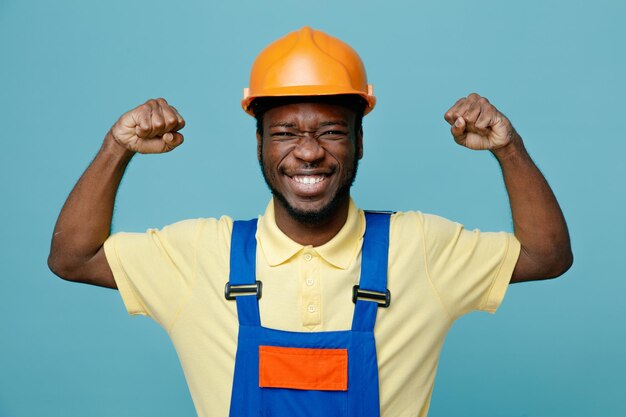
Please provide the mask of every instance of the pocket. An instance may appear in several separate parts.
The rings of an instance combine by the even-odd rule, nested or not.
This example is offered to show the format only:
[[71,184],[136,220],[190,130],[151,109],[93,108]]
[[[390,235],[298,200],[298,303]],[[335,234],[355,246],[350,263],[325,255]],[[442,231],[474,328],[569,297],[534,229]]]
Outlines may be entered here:
[[291,348],[272,346],[259,346],[259,385],[262,391],[261,395],[262,415],[278,417],[290,416],[317,417],[347,417],[348,363],[348,349],[325,349]]

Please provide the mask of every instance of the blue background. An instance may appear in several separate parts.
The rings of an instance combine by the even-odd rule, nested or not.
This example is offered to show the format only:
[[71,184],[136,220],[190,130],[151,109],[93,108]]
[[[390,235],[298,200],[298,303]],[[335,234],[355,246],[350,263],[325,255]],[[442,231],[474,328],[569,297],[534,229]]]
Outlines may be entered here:
[[454,325],[443,351],[429,416],[626,416],[623,392],[626,387],[626,276],[624,269],[626,148],[624,131],[626,86],[626,1],[448,1],[444,2],[284,1],[32,1],[0,0],[0,109],[2,226],[0,279],[0,417],[38,416],[194,416],[194,410],[176,355],[164,331],[148,319],[128,319],[118,292],[61,281],[48,271],[46,262],[52,230],[63,201],[98,149],[104,135],[120,114],[152,97],[164,96],[186,117],[185,145],[168,155],[135,157],[119,191],[114,230],[139,231],[185,218],[227,215],[246,218],[263,211],[269,197],[255,160],[254,121],[238,106],[253,58],[268,42],[307,24],[350,42],[364,60],[378,100],[377,108],[365,120],[365,156],[352,194],[362,207],[400,210],[415,209],[438,214],[484,230],[511,230],[510,214],[499,168],[489,153],[469,151],[454,144],[442,114],[460,97],[476,90],[510,117],[535,160],[552,185],[568,220],[575,256],[574,266],[561,280],[513,285],[497,315],[471,314]]

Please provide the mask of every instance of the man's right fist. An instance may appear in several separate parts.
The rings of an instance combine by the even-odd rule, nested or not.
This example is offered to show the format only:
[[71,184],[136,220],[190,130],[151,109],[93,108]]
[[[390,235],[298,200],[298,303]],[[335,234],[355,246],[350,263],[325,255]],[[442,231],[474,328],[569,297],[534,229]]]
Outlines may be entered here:
[[174,107],[170,106],[164,98],[150,100],[124,114],[111,128],[110,133],[114,140],[120,145],[131,151],[145,154],[169,152],[183,142],[183,135],[177,132],[185,126],[185,122]]

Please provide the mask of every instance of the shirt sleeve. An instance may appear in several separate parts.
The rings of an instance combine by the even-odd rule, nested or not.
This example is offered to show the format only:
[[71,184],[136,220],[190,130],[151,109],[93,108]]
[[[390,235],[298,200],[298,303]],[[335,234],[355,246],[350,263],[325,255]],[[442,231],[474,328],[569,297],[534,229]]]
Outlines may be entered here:
[[196,254],[200,220],[187,220],[160,229],[150,229],[143,233],[117,233],[109,237],[104,244],[105,254],[128,313],[132,315],[148,315],[168,330],[186,301],[196,278]]
[[478,230],[467,230],[462,225],[437,216],[425,214],[423,218],[423,227],[427,272],[442,302],[452,318],[455,319],[468,312],[478,310],[494,313],[503,299],[520,252],[520,244],[513,234],[504,232],[482,232]]

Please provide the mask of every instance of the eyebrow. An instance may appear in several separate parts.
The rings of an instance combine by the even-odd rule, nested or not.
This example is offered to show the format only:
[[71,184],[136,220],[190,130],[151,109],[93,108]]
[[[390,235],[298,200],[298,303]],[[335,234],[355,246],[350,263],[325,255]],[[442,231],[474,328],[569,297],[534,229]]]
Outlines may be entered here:
[[333,120],[331,121],[326,121],[319,124],[319,127],[329,126],[336,125],[340,125],[346,127],[349,125],[343,120]]
[[280,127],[293,128],[297,127],[295,123],[285,122],[277,122],[270,124],[269,128],[276,127]]
[[[322,122],[317,126],[319,127],[323,127],[327,126],[340,125],[346,127],[349,125],[344,121],[342,120],[329,120],[331,121],[326,121]],[[273,123],[269,126],[270,128],[277,127],[291,128],[295,128],[297,127],[295,123],[287,122],[279,122],[281,121]]]

